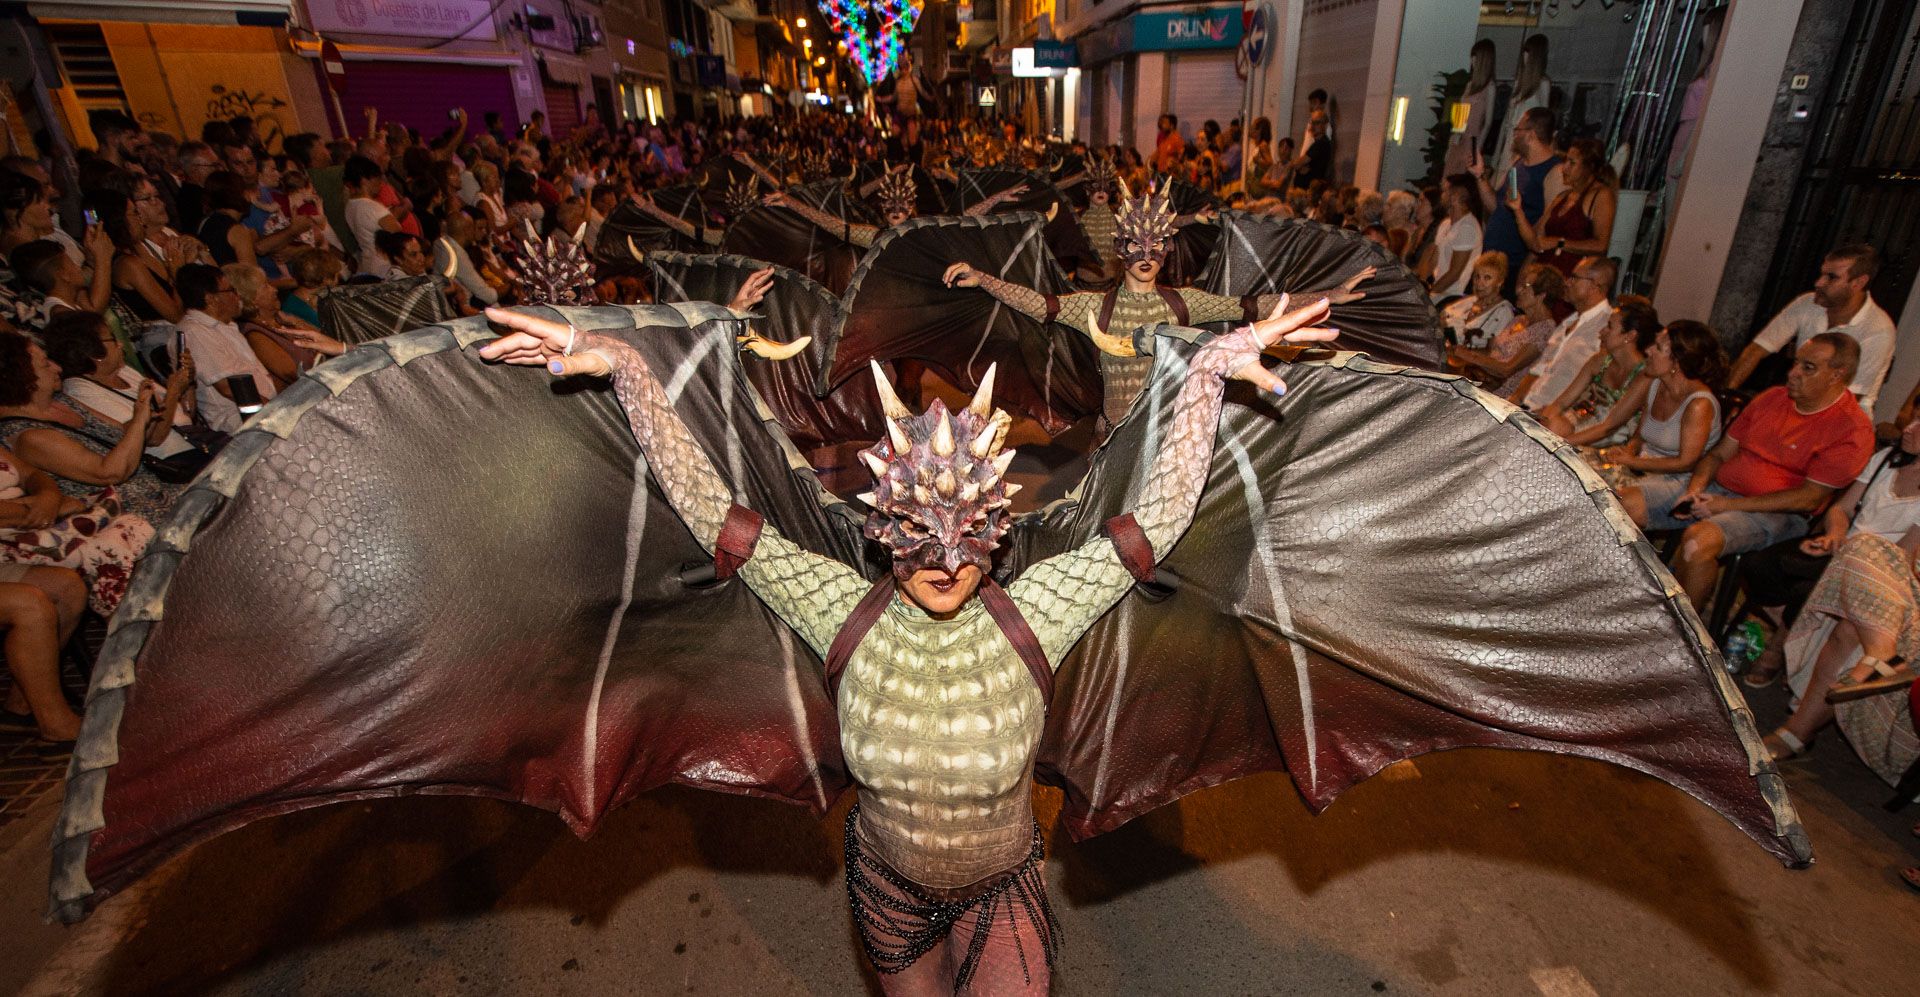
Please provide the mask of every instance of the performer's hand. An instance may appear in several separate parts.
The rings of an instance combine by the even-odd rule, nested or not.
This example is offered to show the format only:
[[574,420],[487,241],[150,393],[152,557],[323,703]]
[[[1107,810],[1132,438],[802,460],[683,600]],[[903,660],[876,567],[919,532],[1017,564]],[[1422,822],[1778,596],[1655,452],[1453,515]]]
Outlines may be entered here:
[[604,357],[591,353],[576,353],[571,356],[563,356],[570,344],[578,346],[579,333],[568,325],[500,308],[488,308],[485,313],[490,321],[514,331],[481,348],[479,352],[483,359],[511,364],[544,366],[556,376],[585,375],[602,375],[612,372]]
[[1372,279],[1377,273],[1377,268],[1368,266],[1340,284],[1338,288],[1327,295],[1327,300],[1333,304],[1343,304],[1362,299],[1366,296],[1365,292],[1356,289],[1359,285]]
[[770,290],[773,283],[773,268],[770,266],[753,272],[741,286],[727,306],[736,313],[746,313],[759,304]]
[[1280,342],[1297,343],[1322,342],[1336,338],[1337,330],[1309,325],[1327,315],[1328,305],[1324,298],[1291,312],[1286,311],[1290,299],[1284,294],[1268,318],[1241,328],[1209,344],[1208,349],[1224,349],[1236,354],[1229,361],[1234,364],[1228,376],[1233,379],[1246,381],[1277,395],[1285,392],[1285,385],[1279,377],[1264,368],[1259,361],[1259,352]]
[[958,262],[951,265],[945,272],[942,279],[944,284],[949,287],[975,288],[979,286],[979,274],[968,262]]

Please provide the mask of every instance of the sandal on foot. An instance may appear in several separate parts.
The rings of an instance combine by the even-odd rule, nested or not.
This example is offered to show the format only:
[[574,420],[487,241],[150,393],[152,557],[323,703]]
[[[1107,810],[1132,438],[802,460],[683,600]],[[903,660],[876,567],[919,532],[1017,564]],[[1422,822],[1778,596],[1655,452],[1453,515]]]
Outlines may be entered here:
[[1847,676],[1839,677],[1828,689],[1825,698],[1828,703],[1840,703],[1906,688],[1915,680],[1915,674],[1910,667],[1904,664],[1886,662],[1874,657],[1862,656],[1855,668],[1866,665],[1870,670],[1868,678],[1856,681]]
[[1763,745],[1767,750],[1772,761],[1777,762],[1788,761],[1805,753],[1809,746],[1790,731],[1782,727],[1763,737]]
[[1741,682],[1748,687],[1757,689],[1768,687],[1778,680],[1784,671],[1784,662],[1773,663],[1771,667],[1761,668],[1756,660],[1755,667],[1750,667],[1742,677]]

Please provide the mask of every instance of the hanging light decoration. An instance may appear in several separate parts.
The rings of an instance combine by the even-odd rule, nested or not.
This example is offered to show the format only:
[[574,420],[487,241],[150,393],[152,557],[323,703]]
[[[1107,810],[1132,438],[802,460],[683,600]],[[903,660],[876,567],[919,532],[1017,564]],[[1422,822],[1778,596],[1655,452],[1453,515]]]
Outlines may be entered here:
[[820,9],[829,18],[833,31],[840,36],[847,57],[870,85],[884,79],[892,73],[922,10],[921,0],[817,0]]

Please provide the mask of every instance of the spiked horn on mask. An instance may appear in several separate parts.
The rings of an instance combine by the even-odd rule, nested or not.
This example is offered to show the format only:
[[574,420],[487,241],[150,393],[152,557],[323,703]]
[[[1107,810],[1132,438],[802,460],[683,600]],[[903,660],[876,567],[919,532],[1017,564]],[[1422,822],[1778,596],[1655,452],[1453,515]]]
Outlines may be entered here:
[[916,185],[906,168],[902,167],[888,172],[881,180],[876,191],[876,199],[883,214],[901,213],[912,216],[918,195]]
[[1087,169],[1087,188],[1090,193],[1106,192],[1111,200],[1122,195],[1119,173],[1110,157],[1102,157],[1092,160]]
[[730,218],[737,220],[759,203],[759,177],[754,175],[749,177],[743,182],[732,183],[728,186],[723,197],[724,206]]
[[995,369],[990,366],[969,406],[953,413],[938,398],[917,417],[902,404],[877,362],[872,367],[887,423],[887,436],[858,455],[875,477],[875,489],[860,496],[872,509],[864,528],[865,535],[884,544],[892,556],[896,578],[905,582],[915,571],[932,568],[956,574],[969,563],[986,573],[991,567],[992,554],[1010,522],[1009,499],[1021,487],[1004,480],[1015,451],[1001,448],[1012,420],[1005,411],[992,408],[991,398]]
[[597,303],[593,265],[583,244],[585,229],[584,223],[567,239],[551,233],[543,241],[529,221],[521,238],[503,236],[500,257],[518,287],[522,304],[571,305],[587,305]]
[[1126,198],[1115,218],[1116,229],[1115,244],[1120,258],[1129,265],[1145,260],[1159,261],[1164,259],[1176,230],[1175,215],[1166,190],[1150,187],[1141,196]]

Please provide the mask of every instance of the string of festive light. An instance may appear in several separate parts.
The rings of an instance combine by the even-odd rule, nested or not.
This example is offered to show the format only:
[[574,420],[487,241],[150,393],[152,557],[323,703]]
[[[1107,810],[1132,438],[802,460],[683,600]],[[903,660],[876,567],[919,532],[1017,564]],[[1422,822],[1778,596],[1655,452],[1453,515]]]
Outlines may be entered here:
[[921,0],[817,0],[818,5],[846,46],[846,55],[869,85],[879,82],[892,73],[922,10]]

